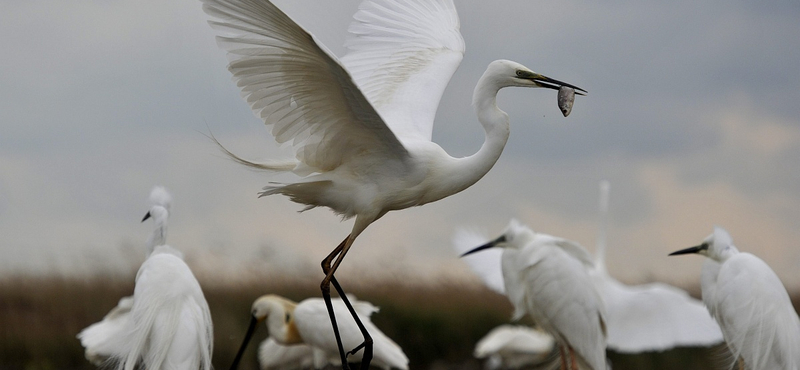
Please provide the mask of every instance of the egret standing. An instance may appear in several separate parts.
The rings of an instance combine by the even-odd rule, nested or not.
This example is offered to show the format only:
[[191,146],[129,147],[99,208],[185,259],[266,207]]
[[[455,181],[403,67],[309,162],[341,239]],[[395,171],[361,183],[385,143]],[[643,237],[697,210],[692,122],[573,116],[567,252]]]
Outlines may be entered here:
[[148,241],[148,257],[138,271],[132,300],[124,299],[120,301],[118,315],[116,326],[104,325],[106,330],[87,331],[93,327],[88,328],[78,336],[83,340],[95,333],[104,335],[101,353],[119,363],[119,369],[130,370],[140,367],[150,370],[211,370],[211,356],[213,348],[213,328],[208,306],[198,282],[184,261],[181,252],[165,244],[167,232],[167,224],[172,197],[163,187],[155,187],[150,194],[151,207],[142,221],[152,218],[156,226]]
[[518,319],[527,314],[546,332],[552,335],[561,348],[561,369],[577,370],[579,366],[595,370],[606,369],[606,341],[605,308],[586,267],[592,264],[591,257],[583,247],[568,240],[534,232],[515,220],[511,220],[508,228],[500,237],[463,254],[463,256],[494,247],[503,247],[502,270],[506,293],[515,308],[514,319]]
[[669,255],[696,253],[710,258],[703,265],[701,279],[702,298],[708,310],[718,323],[722,331],[725,341],[741,369],[758,370],[777,369],[800,370],[800,320],[783,285],[778,277],[764,261],[749,253],[741,252],[733,245],[730,235],[722,227],[715,227],[713,232],[700,245],[677,251]]
[[[607,272],[605,261],[608,208],[610,185],[604,180],[601,184],[600,209],[600,224],[593,264],[586,267],[606,307],[607,348],[622,353],[638,353],[646,351],[663,351],[682,346],[710,346],[723,342],[721,330],[701,302],[693,298],[685,291],[673,286],[659,282],[637,285],[626,285],[617,280]],[[478,255],[463,257],[471,269],[479,275],[487,286],[501,294],[506,294],[503,279],[501,266],[502,250],[489,250]],[[453,236],[453,245],[458,253],[463,253],[471,248],[488,240],[485,236],[462,229]]]
[[[476,154],[463,158],[453,158],[431,140],[433,122],[438,104],[447,83],[462,59],[464,42],[459,30],[459,20],[452,0],[367,0],[359,6],[346,43],[349,52],[340,61],[307,32],[268,0],[203,0],[205,12],[218,19],[209,23],[221,33],[217,42],[229,53],[229,69],[253,111],[270,127],[277,143],[292,142],[296,159],[263,163],[252,162],[225,151],[235,160],[250,167],[270,171],[291,171],[301,176],[296,182],[267,185],[259,195],[282,194],[309,209],[324,205],[345,218],[356,217],[351,233],[321,262],[325,276],[321,284],[324,299],[329,303],[331,282],[345,301],[346,297],[333,275],[354,241],[365,228],[388,212],[433,202],[466,189],[485,175],[498,159],[509,136],[509,118],[496,105],[496,95],[501,88],[512,86],[558,89],[562,86],[585,90],[544,76],[514,62],[504,60],[492,61],[474,89],[473,101],[477,116],[485,131],[485,142]],[[371,356],[369,334],[362,329],[366,348],[362,368],[367,367]],[[333,331],[338,332],[332,307],[327,304]],[[346,365],[345,352],[340,350],[342,361]]]

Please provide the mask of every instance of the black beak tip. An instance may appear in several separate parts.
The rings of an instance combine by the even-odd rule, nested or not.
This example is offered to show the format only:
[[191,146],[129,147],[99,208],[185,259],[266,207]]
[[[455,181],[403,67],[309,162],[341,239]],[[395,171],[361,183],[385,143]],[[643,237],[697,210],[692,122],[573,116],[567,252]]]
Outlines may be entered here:
[[142,222],[143,222],[150,218],[151,216],[150,212],[147,212],[146,214],[141,221]]

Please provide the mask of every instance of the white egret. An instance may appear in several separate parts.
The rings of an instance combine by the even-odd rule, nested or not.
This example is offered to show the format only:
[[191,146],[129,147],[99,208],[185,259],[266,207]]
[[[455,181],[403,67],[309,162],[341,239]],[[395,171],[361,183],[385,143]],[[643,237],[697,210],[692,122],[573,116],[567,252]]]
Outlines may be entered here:
[[482,338],[475,346],[474,357],[481,359],[487,358],[487,369],[515,369],[538,365],[548,360],[555,347],[555,343],[552,336],[544,332],[525,326],[504,324],[493,329]]
[[730,235],[723,228],[715,227],[713,232],[700,245],[677,251],[669,255],[677,255],[695,253],[708,257],[702,269],[701,281],[702,297],[709,311],[718,322],[724,336],[725,341],[740,369],[744,368],[752,370],[781,369],[800,370],[800,320],[780,279],[765,262],[752,254],[739,251],[733,244]]
[[608,348],[621,353],[637,353],[645,351],[662,351],[681,346],[709,346],[721,343],[723,338],[719,327],[700,301],[693,298],[685,291],[676,287],[659,282],[637,285],[625,285],[608,274],[605,261],[610,183],[602,180],[600,200],[600,224],[595,253],[594,267],[591,271],[595,283],[606,305],[606,315],[608,331]]
[[527,314],[546,332],[552,335],[561,348],[562,367],[575,370],[579,367],[596,370],[606,369],[606,334],[604,305],[585,266],[592,264],[590,256],[583,247],[568,240],[534,232],[515,220],[511,220],[507,230],[498,238],[464,253],[464,256],[493,247],[503,247],[502,270],[506,293],[515,308],[514,319],[518,319]]
[[103,348],[112,359],[118,362],[120,369],[132,370],[138,366],[148,369],[210,370],[213,345],[213,329],[209,309],[197,280],[183,260],[181,252],[165,244],[171,197],[164,187],[155,187],[150,194],[152,206],[142,221],[153,218],[156,228],[148,240],[148,257],[138,270],[132,301],[124,301],[119,304],[129,310],[115,331],[105,331],[106,338]]
[[[693,298],[685,291],[670,285],[658,282],[638,285],[625,285],[608,274],[605,262],[606,236],[608,225],[608,203],[610,184],[604,180],[601,184],[600,209],[600,224],[593,265],[587,267],[606,307],[607,347],[621,353],[637,353],[647,351],[662,351],[681,346],[710,346],[723,342],[722,334],[717,324],[700,301]],[[480,255],[463,257],[470,266],[490,288],[505,295],[500,264],[501,254],[499,250],[485,252]],[[488,238],[462,230],[454,235],[453,244],[458,253],[463,253],[470,247],[484,242]]]
[[[433,202],[466,189],[485,175],[498,159],[509,136],[508,115],[497,107],[496,96],[501,88],[513,86],[559,89],[562,85],[586,92],[572,85],[546,77],[514,62],[503,60],[491,62],[474,89],[473,103],[478,119],[485,131],[485,142],[476,154],[463,158],[453,158],[431,140],[434,116],[444,89],[462,59],[465,44],[459,30],[459,19],[452,0],[367,0],[362,3],[349,30],[348,53],[340,61],[313,37],[268,0],[203,0],[205,12],[218,19],[209,23],[223,34],[218,39],[220,46],[228,51],[229,69],[253,111],[270,127],[277,143],[292,142],[296,159],[263,163],[251,162],[225,150],[235,160],[253,168],[271,171],[291,171],[303,177],[292,183],[272,183],[264,188],[261,196],[281,194],[309,209],[324,205],[345,218],[356,217],[351,233],[321,262],[325,276],[321,284],[324,300],[330,301],[330,282],[346,301],[346,297],[333,276],[355,239],[365,228],[388,212]],[[369,334],[363,331],[367,350],[362,368],[369,363]],[[332,326],[337,331],[333,309],[328,306]],[[346,363],[345,353],[341,350],[342,362]]]
[[[330,363],[339,364],[339,347],[332,328],[328,323],[327,302],[318,298],[309,298],[297,303],[276,295],[265,295],[255,300],[252,306],[250,323],[242,344],[230,369],[235,370],[258,323],[265,321],[271,338],[280,345],[307,344],[314,352],[314,368],[321,368]],[[399,346],[373,325],[369,317],[379,309],[368,302],[349,299],[365,328],[371,333],[374,343],[374,356],[373,365],[385,369],[408,369],[408,359]],[[347,346],[356,347],[362,340],[360,329],[353,319],[340,320],[339,327],[342,342]],[[331,302],[335,312],[344,313],[348,308],[341,299],[332,299]],[[365,352],[363,347],[353,353],[354,360],[359,361]]]

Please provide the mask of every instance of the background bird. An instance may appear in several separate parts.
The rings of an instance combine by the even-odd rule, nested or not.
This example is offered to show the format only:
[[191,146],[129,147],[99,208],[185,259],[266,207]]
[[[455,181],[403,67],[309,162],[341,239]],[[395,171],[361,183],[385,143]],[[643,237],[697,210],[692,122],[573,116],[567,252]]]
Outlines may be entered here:
[[718,322],[724,336],[725,341],[740,369],[762,370],[771,369],[800,369],[800,320],[780,279],[764,261],[752,254],[738,251],[727,231],[720,227],[715,227],[713,232],[699,245],[674,252],[669,255],[696,253],[710,258],[703,265],[701,280],[702,298],[708,310]]
[[315,349],[306,344],[302,344],[282,345],[270,336],[259,345],[258,352],[258,359],[259,367],[263,370],[295,370],[310,369],[314,368],[315,358]]
[[[324,298],[330,303],[329,286],[332,282],[342,298],[347,299],[333,275],[355,239],[372,223],[388,212],[433,202],[466,189],[485,175],[498,159],[509,136],[509,118],[496,104],[496,95],[501,88],[512,86],[558,89],[562,86],[585,90],[541,75],[515,62],[500,60],[491,63],[473,91],[473,107],[485,131],[485,142],[476,154],[462,158],[453,158],[431,140],[434,117],[444,89],[462,59],[465,45],[459,31],[459,20],[452,0],[420,1],[364,1],[355,15],[346,44],[348,52],[340,61],[322,45],[270,2],[253,0],[204,0],[204,10],[217,20],[209,23],[220,32],[219,45],[227,51],[230,62],[228,67],[251,108],[270,127],[277,143],[291,142],[295,152],[295,159],[262,163],[249,161],[224,150],[235,160],[252,168],[281,172],[291,171],[300,176],[296,182],[271,184],[262,189],[261,196],[281,194],[309,209],[324,205],[345,218],[356,217],[351,233],[323,260],[324,278],[321,285]],[[329,303],[328,309],[335,333],[338,329]],[[367,347],[362,368],[369,364],[369,351]],[[365,343],[369,348],[368,333],[364,332]],[[347,360],[341,350],[342,363]]]
[[[330,363],[340,365],[337,341],[329,324],[326,303],[320,298],[309,298],[297,303],[276,295],[265,295],[255,300],[251,311],[252,317],[245,338],[230,369],[236,369],[258,323],[265,321],[270,338],[281,345],[307,344],[312,350],[315,368],[321,368]],[[370,303],[351,298],[351,302],[362,322],[372,335],[374,342],[374,358],[373,365],[385,369],[408,369],[408,359],[399,346],[373,325],[369,317],[379,309]],[[346,346],[356,347],[361,341],[360,330],[353,319],[343,319],[339,327],[342,340]],[[343,314],[347,308],[341,299],[332,299],[333,309]],[[362,349],[353,354],[353,359],[359,361],[364,351]]]
[[[709,346],[723,342],[722,334],[717,324],[700,301],[696,300],[683,290],[667,284],[657,282],[637,285],[625,285],[608,274],[605,262],[605,257],[607,245],[608,215],[610,184],[603,180],[600,184],[600,204],[599,229],[593,264],[587,268],[606,307],[607,343],[608,348],[621,353],[636,353],[648,351],[664,351],[675,347],[698,346]],[[486,285],[498,293],[505,294],[500,261],[502,252],[498,250],[488,250],[478,255],[464,257],[470,268],[480,276]],[[489,239],[480,234],[459,228],[453,236],[453,246],[458,253],[463,253],[475,245],[484,243]]]
[[85,355],[86,359],[96,366],[100,366],[111,357],[122,355],[122,352],[111,346],[114,337],[124,335],[123,330],[129,327],[128,320],[130,320],[130,311],[133,305],[133,297],[129,296],[121,298],[116,306],[106,314],[102,320],[87,327],[80,332],[77,336],[85,350]]
[[606,343],[605,308],[588,272],[586,266],[592,263],[590,256],[583,247],[568,240],[534,232],[517,221],[512,219],[506,231],[500,237],[464,253],[467,255],[494,247],[503,247],[502,270],[506,292],[515,309],[514,319],[519,319],[527,314],[546,332],[553,336],[561,348],[562,368],[577,369],[581,367],[595,370],[606,369]]
[[505,324],[494,328],[475,344],[474,357],[481,359],[486,359],[485,368],[490,369],[516,369],[539,365],[547,361],[555,349],[555,343],[553,337],[545,332],[521,325],[509,325]]
[[120,311],[129,310],[115,332],[106,331],[107,338],[103,347],[119,365],[119,369],[131,370],[139,366],[150,369],[210,370],[213,345],[213,328],[210,313],[200,286],[178,250],[166,245],[167,225],[172,197],[163,187],[156,187],[151,191],[150,200],[152,205],[142,221],[152,218],[156,226],[148,241],[148,257],[138,270],[132,301],[124,300],[118,307]]

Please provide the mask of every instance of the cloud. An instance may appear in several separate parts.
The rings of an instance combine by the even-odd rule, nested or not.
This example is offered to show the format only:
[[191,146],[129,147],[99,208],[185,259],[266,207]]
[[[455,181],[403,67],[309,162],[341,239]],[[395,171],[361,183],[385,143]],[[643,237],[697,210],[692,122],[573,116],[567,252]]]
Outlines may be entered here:
[[[470,106],[473,87],[491,59],[514,59],[544,74],[588,89],[590,95],[578,98],[570,118],[562,118],[551,90],[505,89],[497,102],[511,117],[511,138],[496,167],[472,188],[430,205],[387,214],[360,237],[342,268],[356,275],[361,268],[434,278],[442,270],[462,277],[463,267],[450,250],[450,234],[459,225],[483,227],[489,234],[500,232],[512,216],[540,231],[574,239],[591,248],[596,230],[598,180],[612,180],[609,263],[612,273],[629,280],[668,279],[694,281],[701,261],[666,259],[663,254],[703,238],[714,223],[727,227],[740,247],[758,253],[792,280],[800,257],[794,249],[800,215],[800,110],[796,67],[800,62],[800,9],[790,0],[766,6],[750,1],[696,3],[691,1],[643,3],[622,0],[604,4],[573,0],[546,5],[521,1],[457,2],[468,53],[441,100],[433,139],[454,156],[470,155],[479,149],[484,135]],[[169,239],[204,271],[270,268],[269,259],[318,274],[318,262],[349,232],[351,224],[322,209],[297,214],[302,207],[280,197],[255,198],[259,188],[275,178],[245,170],[224,159],[202,134],[210,130],[228,147],[249,159],[285,155],[240,97],[199,2],[86,3],[33,2],[3,5],[5,23],[0,21],[0,48],[13,51],[0,60],[0,244],[4,258],[0,271],[65,271],[135,264],[152,225],[138,223],[146,207],[147,191],[157,183],[172,189],[176,200]],[[281,1],[277,4],[340,56],[347,26],[359,2]]]

